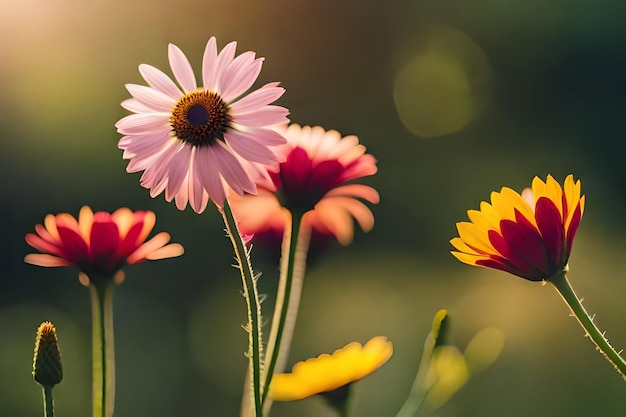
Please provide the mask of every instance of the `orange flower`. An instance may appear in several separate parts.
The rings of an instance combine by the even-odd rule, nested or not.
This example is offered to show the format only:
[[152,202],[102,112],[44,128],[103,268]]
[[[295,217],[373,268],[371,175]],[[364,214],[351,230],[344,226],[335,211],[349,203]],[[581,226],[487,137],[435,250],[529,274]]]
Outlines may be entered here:
[[466,264],[502,270],[532,281],[543,281],[548,280],[567,266],[574,238],[584,211],[585,196],[581,196],[581,180],[575,182],[571,174],[566,179],[563,187],[549,174],[545,183],[536,176],[532,183],[532,189],[526,189],[521,195],[507,187],[491,194],[491,203],[481,202],[480,211],[474,210],[467,211],[470,222],[457,222],[459,237],[452,239],[451,244],[458,250],[451,252],[455,257]]
[[267,177],[257,181],[258,194],[240,197],[232,193],[229,198],[239,224],[241,232],[247,234],[278,234],[281,238],[286,223],[291,217],[290,212],[304,214],[303,223],[317,233],[334,235],[341,244],[346,245],[352,241],[354,232],[353,217],[364,231],[370,231],[374,224],[374,218],[370,210],[361,200],[376,204],[380,200],[377,191],[367,185],[347,183],[360,178],[375,174],[377,170],[375,158],[366,153],[366,149],[354,135],[343,137],[335,130],[326,131],[320,126],[312,127],[293,124],[282,132],[288,143],[277,148],[281,162]]
[[35,228],[36,234],[30,233],[26,235],[26,242],[34,248],[45,253],[29,254],[25,257],[25,262],[36,265],[50,267],[75,265],[88,276],[111,277],[125,265],[136,264],[145,260],[152,260],[180,256],[184,250],[180,244],[167,244],[171,236],[165,232],[159,233],[151,239],[146,241],[156,222],[156,215],[150,211],[139,211],[133,212],[127,208],[121,208],[112,213],[102,212],[95,213],[85,205],[80,211],[78,220],[66,212],[56,215],[49,214],[45,217],[44,225],[38,224]]

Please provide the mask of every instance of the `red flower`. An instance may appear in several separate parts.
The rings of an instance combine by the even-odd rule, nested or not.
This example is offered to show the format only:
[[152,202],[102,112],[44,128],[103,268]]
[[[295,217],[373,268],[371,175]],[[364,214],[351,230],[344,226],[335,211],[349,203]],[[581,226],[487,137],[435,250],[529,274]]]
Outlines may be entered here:
[[34,227],[37,234],[30,233],[26,235],[26,242],[34,248],[45,253],[29,254],[25,257],[25,262],[36,265],[50,267],[75,265],[89,277],[112,277],[125,265],[135,264],[144,261],[180,256],[184,251],[180,243],[168,244],[171,235],[163,231],[146,242],[146,238],[153,228],[156,221],[156,215],[150,211],[141,211],[133,212],[127,208],[121,208],[112,213],[102,212],[95,213],[85,205],[80,211],[78,220],[66,212],[56,215],[49,214],[45,217],[44,225],[39,224]]
[[229,198],[242,232],[248,234],[276,233],[282,236],[286,221],[290,220],[290,212],[304,214],[303,223],[317,233],[334,235],[341,244],[347,245],[353,240],[353,217],[364,231],[370,231],[374,224],[374,218],[370,210],[361,200],[378,203],[380,195],[371,187],[347,182],[377,173],[376,161],[372,155],[366,154],[366,149],[354,135],[343,137],[335,130],[327,131],[320,127],[300,126],[294,123],[283,132],[288,142],[277,149],[282,162],[274,169],[269,171],[269,177],[257,181],[258,195],[239,197],[232,193]]

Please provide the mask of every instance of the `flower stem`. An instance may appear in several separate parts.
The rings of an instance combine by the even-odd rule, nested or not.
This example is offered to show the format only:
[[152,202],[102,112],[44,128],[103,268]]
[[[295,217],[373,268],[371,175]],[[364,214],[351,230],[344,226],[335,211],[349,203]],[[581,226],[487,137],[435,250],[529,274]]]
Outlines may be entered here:
[[291,224],[286,226],[283,239],[280,274],[272,326],[267,348],[267,360],[264,372],[263,396],[264,410],[268,414],[272,400],[267,398],[270,383],[274,372],[282,372],[285,367],[295,326],[303,284],[307,252],[310,240],[310,232],[301,229],[303,214],[293,212]]
[[243,294],[247,305],[248,321],[247,328],[249,336],[249,344],[247,357],[249,357],[249,374],[251,378],[252,393],[254,405],[254,416],[259,417],[263,416],[260,378],[261,372],[261,357],[262,353],[261,334],[261,310],[257,286],[257,278],[259,277],[254,275],[250,262],[249,251],[246,249],[245,244],[238,230],[237,224],[230,206],[228,200],[225,200],[223,209],[220,210],[223,216],[227,232],[231,240],[238,263],[241,274],[243,287]]
[[115,388],[114,332],[113,327],[113,306],[112,301],[114,284],[112,279],[91,280],[90,288],[92,308],[92,358],[93,364],[92,368],[93,388],[93,417],[109,417],[113,416]]
[[626,381],[626,363],[622,357],[615,350],[608,341],[603,332],[600,331],[593,322],[593,318],[589,315],[583,306],[581,301],[575,293],[567,279],[564,271],[556,275],[549,280],[555,287],[571,310],[573,314],[585,331],[587,336],[589,336],[600,352],[618,372],[622,378]]
[[54,410],[53,389],[53,385],[42,385],[42,389],[44,406],[44,417],[54,417]]
[[396,415],[396,417],[413,417],[419,410],[425,398],[433,384],[432,381],[427,381],[427,376],[434,351],[437,346],[443,323],[447,316],[447,311],[442,309],[435,314],[433,321],[432,329],[426,338],[421,358],[415,378],[408,397],[403,405]]
[[432,356],[434,348],[434,343],[431,342],[431,338],[427,338],[415,378],[408,397],[395,417],[413,417],[417,412],[421,406],[431,386],[426,381],[426,376]]

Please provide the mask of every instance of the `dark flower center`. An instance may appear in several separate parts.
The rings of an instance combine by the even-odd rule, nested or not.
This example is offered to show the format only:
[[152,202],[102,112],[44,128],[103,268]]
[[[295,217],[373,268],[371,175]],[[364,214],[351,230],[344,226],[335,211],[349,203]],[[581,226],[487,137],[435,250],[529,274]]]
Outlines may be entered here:
[[170,124],[175,137],[184,142],[193,146],[209,146],[215,143],[216,140],[224,140],[224,133],[230,125],[231,120],[230,109],[217,93],[209,91],[200,90],[187,94],[179,99],[172,111],[170,119]]

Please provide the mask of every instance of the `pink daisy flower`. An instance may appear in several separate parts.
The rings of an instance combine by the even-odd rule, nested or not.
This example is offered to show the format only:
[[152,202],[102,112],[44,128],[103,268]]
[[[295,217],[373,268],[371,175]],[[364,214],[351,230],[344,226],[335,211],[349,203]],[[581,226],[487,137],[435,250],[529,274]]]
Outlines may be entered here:
[[370,231],[374,224],[373,213],[361,200],[375,204],[379,202],[379,194],[372,187],[360,184],[346,183],[377,172],[376,159],[366,152],[366,148],[360,144],[357,136],[351,135],[342,138],[340,133],[334,130],[327,131],[320,127],[300,126],[294,123],[283,131],[288,143],[278,148],[282,163],[269,171],[269,179],[258,179],[258,195],[234,196],[230,201],[242,232],[248,234],[283,233],[286,222],[291,220],[291,212],[304,214],[303,225],[309,226],[314,233],[332,235],[344,246],[352,241],[354,232],[353,217],[364,231]]
[[234,190],[237,194],[256,193],[255,176],[277,161],[277,155],[271,147],[285,143],[285,139],[270,126],[287,123],[288,110],[272,104],[285,92],[277,83],[270,83],[247,94],[261,71],[263,58],[256,58],[254,52],[249,51],[235,57],[236,42],[231,42],[218,53],[215,38],[211,37],[206,46],[202,63],[202,86],[198,87],[193,70],[187,58],[177,46],[170,43],[168,53],[170,66],[178,85],[167,75],[153,66],[142,64],[138,69],[149,86],[127,84],[126,88],[133,97],[122,102],[122,107],[134,113],[123,118],[116,123],[117,131],[124,136],[117,146],[124,151],[123,158],[130,160],[126,172],[143,172],[140,182],[155,197],[164,191],[167,202],[174,199],[178,208],[183,211],[188,202],[195,212],[200,213],[206,208],[209,198],[219,207],[223,206],[228,188]]
[[57,215],[49,214],[45,217],[44,225],[39,224],[35,226],[36,234],[30,233],[26,235],[26,243],[44,253],[28,254],[24,260],[28,263],[44,267],[76,266],[89,277],[111,278],[125,266],[139,263],[145,260],[154,260],[180,256],[184,251],[182,246],[176,243],[168,244],[171,235],[163,231],[146,241],[156,222],[156,215],[150,211],[139,211],[133,212],[127,208],[120,208],[111,214],[106,212],[93,212],[87,205],[80,210],[78,220],[66,212]]

